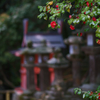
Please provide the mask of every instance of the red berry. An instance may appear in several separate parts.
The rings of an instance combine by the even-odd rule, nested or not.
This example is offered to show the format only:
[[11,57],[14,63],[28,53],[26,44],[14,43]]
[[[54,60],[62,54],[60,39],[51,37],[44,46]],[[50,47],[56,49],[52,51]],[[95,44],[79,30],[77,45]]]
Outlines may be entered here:
[[49,13],[51,12],[50,10]]
[[89,2],[86,2],[86,4],[89,8]]
[[[100,96],[100,93],[97,94]],[[100,40],[98,40],[99,41],[100,43]]]
[[100,25],[96,26],[99,27],[99,26]]
[[48,11],[47,7],[46,6],[46,11]]
[[91,19],[94,21],[96,21],[96,18],[94,17]]
[[75,27],[71,25],[70,24],[70,29],[73,30],[75,30]]
[[84,34],[82,33],[77,33],[77,36],[82,36]]
[[93,6],[93,3],[91,3],[91,6]]
[[72,17],[70,14],[69,16],[70,20]]
[[80,36],[84,35],[82,34],[84,33],[80,33]]
[[84,24],[86,24],[85,20],[83,23]]
[[[58,8],[57,10],[59,10]],[[58,13],[60,13],[59,11]]]
[[60,5],[56,5],[56,8],[60,7],[58,6]]
[[[100,44],[100,40],[99,41],[98,39],[97,44]],[[99,98],[97,99],[100,99],[100,93],[98,93]]]
[[86,14],[86,11],[83,13]]
[[79,16],[75,17],[79,19]]
[[91,96],[93,94],[92,90],[89,95]]

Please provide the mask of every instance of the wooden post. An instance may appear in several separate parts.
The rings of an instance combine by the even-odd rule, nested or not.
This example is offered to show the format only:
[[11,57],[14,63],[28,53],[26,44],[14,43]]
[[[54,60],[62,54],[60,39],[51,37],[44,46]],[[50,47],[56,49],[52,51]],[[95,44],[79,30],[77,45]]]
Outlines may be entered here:
[[7,90],[6,95],[6,100],[10,100],[10,94]]

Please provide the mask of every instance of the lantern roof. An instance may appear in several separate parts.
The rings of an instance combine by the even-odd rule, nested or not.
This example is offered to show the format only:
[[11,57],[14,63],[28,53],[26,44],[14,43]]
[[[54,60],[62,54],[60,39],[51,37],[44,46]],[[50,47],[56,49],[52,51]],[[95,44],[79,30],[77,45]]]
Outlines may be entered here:
[[46,45],[49,47],[51,47],[56,48],[54,47],[65,48],[66,47],[63,41],[62,35],[55,32],[41,33],[43,32],[38,33],[40,32],[37,33],[35,32],[31,32],[26,34],[24,44],[27,45],[28,41],[32,41],[32,46],[34,47],[38,47],[42,46],[42,42],[41,41],[45,40],[46,41]]
[[70,64],[69,61],[64,58],[56,58],[55,57],[51,58],[51,59],[47,61],[48,67],[57,68],[64,68],[69,67]]
[[82,38],[79,36],[71,36],[63,41],[67,44],[69,43],[70,44],[81,44],[82,42]]
[[42,45],[41,47],[33,48],[24,48],[19,51],[20,56],[21,55],[34,54],[43,54],[52,53],[53,52],[52,48],[44,46],[44,48]]
[[51,59],[47,61],[47,63],[52,65],[53,64],[65,64],[69,62],[64,58],[58,58],[55,57],[51,58]]
[[21,55],[26,55],[35,54],[36,50],[32,48],[24,48],[20,50],[19,53]]
[[68,64],[68,61],[65,59],[60,51],[62,51],[58,48],[55,48],[54,53],[55,51],[54,57],[47,61],[47,64],[54,65],[59,65]]
[[43,54],[52,53],[53,51],[54,50],[50,47],[47,47],[46,41],[44,40],[41,41],[42,45],[41,46],[34,48],[32,47],[32,43],[33,42],[29,41],[26,48],[20,50],[20,55],[34,54]]

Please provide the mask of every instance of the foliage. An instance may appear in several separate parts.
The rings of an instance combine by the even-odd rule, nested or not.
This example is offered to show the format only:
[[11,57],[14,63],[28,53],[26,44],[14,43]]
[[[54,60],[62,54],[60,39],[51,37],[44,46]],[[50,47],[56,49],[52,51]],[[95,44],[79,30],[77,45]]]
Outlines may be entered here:
[[[74,25],[75,26],[81,22],[82,23],[86,25],[88,25],[92,28],[95,28],[96,30],[96,37],[100,38],[100,16],[99,18],[100,14],[100,0],[54,0],[49,2],[48,3],[47,1],[46,6],[39,6],[39,11],[41,12],[38,16],[39,19],[44,18],[46,20],[48,19],[52,21],[50,22],[54,21],[56,22],[56,26],[54,27],[52,27],[51,22],[48,26],[54,29],[57,28],[61,27],[57,24],[57,19],[63,15],[66,11],[70,13],[70,10],[73,9],[74,9],[73,14],[69,16],[69,18],[68,22],[70,26],[70,29],[73,30],[75,29]],[[88,29],[84,29],[87,30],[88,32]]]
[[[28,18],[29,20],[29,26],[28,31],[34,31],[45,30],[47,25],[46,26],[47,21],[43,22],[43,20],[38,20],[37,18],[38,12],[39,14],[37,6],[39,5],[43,5],[43,4],[42,0],[37,0],[33,2],[33,0],[28,0],[29,1],[30,1],[29,3],[25,3],[25,2],[19,6],[14,6],[14,5],[8,8],[7,12],[0,14],[0,43],[1,41],[0,46],[0,72],[1,70],[4,74],[1,75],[1,71],[0,74],[0,80],[1,78],[3,82],[7,87],[7,83],[4,80],[4,79],[3,75],[5,74],[7,79],[11,82],[15,84],[14,85],[18,86],[20,81],[19,69],[20,67],[20,59],[15,57],[11,54],[10,55],[10,51],[14,50],[18,50],[16,49],[21,48],[22,39],[23,35],[23,24],[22,22],[24,18]],[[23,0],[23,1],[27,1],[27,0]],[[42,23],[42,27],[41,25]],[[16,77],[16,81],[15,79]],[[45,1],[46,3],[46,0]]]
[[74,91],[75,94],[82,95],[83,99],[89,98],[91,100],[96,100],[100,99],[100,86],[98,87],[96,92],[89,91],[85,92],[87,91],[83,91],[79,88],[75,88]]

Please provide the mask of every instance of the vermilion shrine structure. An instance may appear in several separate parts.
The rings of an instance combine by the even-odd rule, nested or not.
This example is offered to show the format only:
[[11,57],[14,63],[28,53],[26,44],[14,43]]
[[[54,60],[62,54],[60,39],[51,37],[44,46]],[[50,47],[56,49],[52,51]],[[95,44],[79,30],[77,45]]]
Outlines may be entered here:
[[[33,32],[29,32],[27,31],[28,29],[28,19],[24,19],[23,22],[24,30],[23,34],[24,33],[23,35],[22,48],[26,48],[27,43],[30,41],[32,41],[32,46],[35,48],[41,46],[41,41],[44,40],[46,41],[48,47],[54,48],[58,47],[56,48],[65,48],[65,47],[61,33],[62,31],[62,21],[59,21],[59,24],[61,24],[61,28],[60,29],[59,28],[57,32],[53,32],[45,33],[47,32],[43,33],[39,32],[37,33]],[[25,67],[23,67],[23,65],[25,62],[25,58],[24,56],[19,54],[19,52],[21,49],[18,50],[13,52],[12,52],[15,56],[20,57],[21,61],[20,73],[21,77],[21,86],[19,86],[23,89],[27,89],[27,83],[26,85],[27,81],[27,74],[26,74],[27,72]],[[35,86],[36,90],[40,90],[39,83],[39,79],[40,69],[37,65],[36,68],[35,66],[33,70],[34,72],[34,78]],[[54,79],[54,70],[53,68],[49,68],[50,76],[50,84]],[[35,54],[35,64],[40,63],[42,58],[41,57],[39,54]],[[50,53],[49,55],[49,59],[53,57],[53,53]],[[46,57],[45,59],[47,59]]]

